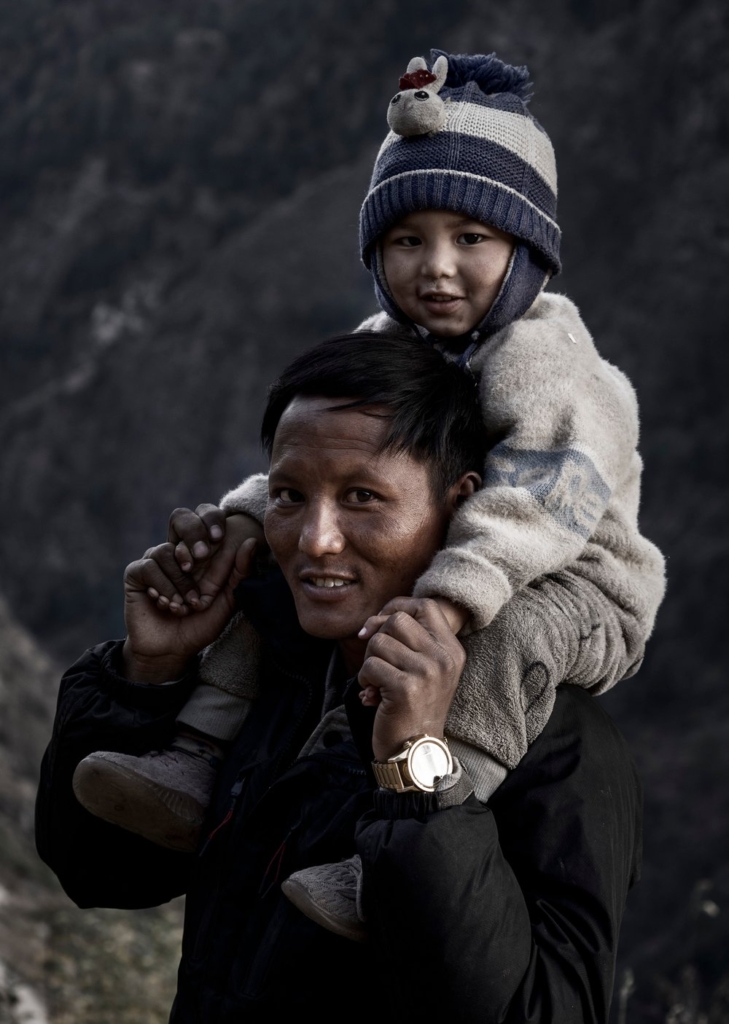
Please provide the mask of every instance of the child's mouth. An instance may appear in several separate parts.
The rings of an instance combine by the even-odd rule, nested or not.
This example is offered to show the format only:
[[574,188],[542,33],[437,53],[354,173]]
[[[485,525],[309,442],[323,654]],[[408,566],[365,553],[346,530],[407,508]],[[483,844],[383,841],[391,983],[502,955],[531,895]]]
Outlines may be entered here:
[[433,293],[428,293],[419,298],[423,305],[432,313],[436,315],[448,315],[455,311],[462,300],[462,296]]

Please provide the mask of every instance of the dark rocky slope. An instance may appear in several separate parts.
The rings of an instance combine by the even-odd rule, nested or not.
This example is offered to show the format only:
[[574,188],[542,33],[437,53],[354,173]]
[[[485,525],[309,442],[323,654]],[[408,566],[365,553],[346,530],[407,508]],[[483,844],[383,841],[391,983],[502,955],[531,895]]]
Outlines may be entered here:
[[50,731],[58,670],[0,600],[0,1024],[134,1024],[165,1020],[173,995],[181,931],[181,900],[157,910],[134,913],[122,911],[81,911],[71,904],[52,875],[35,855],[33,836],[33,807],[40,759]]

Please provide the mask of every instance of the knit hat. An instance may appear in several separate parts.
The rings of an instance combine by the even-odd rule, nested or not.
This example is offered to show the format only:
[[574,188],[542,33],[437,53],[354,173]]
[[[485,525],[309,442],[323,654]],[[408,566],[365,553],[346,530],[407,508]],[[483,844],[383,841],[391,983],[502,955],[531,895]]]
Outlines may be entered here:
[[399,321],[408,322],[391,297],[383,271],[379,242],[383,233],[409,213],[429,209],[456,211],[514,235],[517,243],[502,289],[478,330],[484,337],[525,313],[550,276],[560,273],[560,231],[556,221],[557,180],[554,152],[548,136],[526,107],[531,95],[527,69],[505,64],[493,55],[449,55],[433,49],[430,70],[423,57],[412,58],[387,111],[390,130],[376,158],[370,186],[360,213],[360,250],[364,264],[372,272],[381,306]]

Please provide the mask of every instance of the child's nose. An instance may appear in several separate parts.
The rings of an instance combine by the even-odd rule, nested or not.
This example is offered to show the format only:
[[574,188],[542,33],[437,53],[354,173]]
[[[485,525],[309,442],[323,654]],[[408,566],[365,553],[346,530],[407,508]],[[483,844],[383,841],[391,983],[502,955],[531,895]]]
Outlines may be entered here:
[[444,242],[434,244],[424,247],[422,270],[424,276],[435,279],[443,277],[452,277],[456,272],[457,267],[456,256],[452,245]]

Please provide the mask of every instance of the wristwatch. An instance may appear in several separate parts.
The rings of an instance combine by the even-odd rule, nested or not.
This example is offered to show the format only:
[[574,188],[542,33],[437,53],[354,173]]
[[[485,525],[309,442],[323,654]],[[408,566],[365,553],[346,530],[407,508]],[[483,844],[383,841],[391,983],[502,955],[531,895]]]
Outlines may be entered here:
[[453,767],[452,757],[446,740],[433,737],[422,733],[406,741],[401,751],[384,762],[373,761],[372,766],[376,780],[380,787],[400,792],[420,791],[430,793],[434,792],[441,778],[452,773]]

